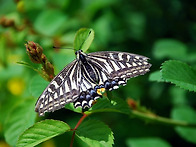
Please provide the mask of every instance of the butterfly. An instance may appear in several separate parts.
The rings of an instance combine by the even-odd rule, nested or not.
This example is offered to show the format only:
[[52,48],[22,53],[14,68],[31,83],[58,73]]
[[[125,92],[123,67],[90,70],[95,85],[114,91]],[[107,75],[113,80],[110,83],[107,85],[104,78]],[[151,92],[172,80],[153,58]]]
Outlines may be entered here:
[[39,113],[39,116],[43,116],[47,112],[55,112],[53,111],[63,108],[67,104],[73,102],[75,108],[80,107],[83,109],[92,107],[95,100],[102,97],[102,93],[106,90],[112,91],[110,90],[118,89],[120,85],[126,85],[128,79],[141,75],[143,75],[148,72],[151,65],[148,61],[149,58],[139,55],[124,52],[112,51],[105,51],[95,52],[87,54],[83,53],[81,49],[75,52],[77,58],[69,64],[53,79],[40,96],[36,103],[35,111]]

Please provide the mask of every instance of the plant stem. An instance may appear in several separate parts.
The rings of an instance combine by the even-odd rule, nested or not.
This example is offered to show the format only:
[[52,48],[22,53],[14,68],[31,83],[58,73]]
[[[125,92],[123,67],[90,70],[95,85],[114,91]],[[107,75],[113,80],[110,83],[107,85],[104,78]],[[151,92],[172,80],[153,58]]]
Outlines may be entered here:
[[70,145],[70,147],[73,147],[74,138],[75,136],[75,132],[78,127],[82,122],[88,115],[84,113],[83,114],[83,115],[78,122],[73,130],[73,133]]
[[78,122],[75,127],[74,129],[75,131],[82,122],[88,115],[84,113],[83,114],[83,115]]
[[138,110],[132,110],[131,113],[131,115],[144,120],[154,122],[163,124],[171,126],[175,126],[188,127],[196,127],[196,124],[189,123],[184,121],[177,120],[173,120],[168,118],[161,117],[156,115],[149,114],[137,111]]

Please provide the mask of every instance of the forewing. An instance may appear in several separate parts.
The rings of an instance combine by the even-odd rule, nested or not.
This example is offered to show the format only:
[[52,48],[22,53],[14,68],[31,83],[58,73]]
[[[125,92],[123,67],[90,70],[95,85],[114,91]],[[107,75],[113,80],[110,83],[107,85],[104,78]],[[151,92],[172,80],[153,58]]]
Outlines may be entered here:
[[79,86],[81,80],[78,71],[79,73],[79,61],[75,60],[68,65],[54,78],[41,95],[38,100],[36,104],[35,111],[39,113],[40,116],[42,116],[46,113],[45,112],[52,112],[61,108],[64,107],[65,104],[72,102],[74,102],[77,98],[80,92],[79,89],[80,89]]
[[135,77],[140,75],[144,75],[147,71],[148,72],[151,65],[148,61],[149,58],[139,55],[124,52],[110,51],[104,51],[100,52],[90,53],[88,55],[89,60],[91,63],[96,65],[107,77],[107,78],[112,80],[117,79],[123,79],[127,80],[130,78]]

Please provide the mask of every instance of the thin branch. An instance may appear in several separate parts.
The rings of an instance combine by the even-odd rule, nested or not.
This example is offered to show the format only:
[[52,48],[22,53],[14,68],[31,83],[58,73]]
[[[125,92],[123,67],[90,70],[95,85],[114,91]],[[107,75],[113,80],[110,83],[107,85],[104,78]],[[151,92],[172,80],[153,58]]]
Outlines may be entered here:
[[166,125],[173,126],[190,127],[196,127],[196,124],[190,123],[183,121],[178,120],[174,120],[167,118],[155,115],[145,113],[137,111],[138,110],[132,110],[131,113],[132,116],[148,121],[152,122],[159,123]]
[[82,122],[88,115],[84,113],[82,113],[83,115],[78,122],[73,130],[73,133],[70,145],[70,147],[73,147],[73,144],[75,136],[75,132],[78,127]]
[[196,124],[190,123],[185,121],[179,120],[174,120],[172,119],[159,116],[154,113],[150,111],[145,107],[141,106],[138,102],[132,99],[127,99],[127,102],[131,110],[130,113],[130,115],[138,118],[148,122],[155,123],[159,123],[165,125],[173,126],[173,127],[177,126],[186,127],[194,127],[195,129],[196,125]]

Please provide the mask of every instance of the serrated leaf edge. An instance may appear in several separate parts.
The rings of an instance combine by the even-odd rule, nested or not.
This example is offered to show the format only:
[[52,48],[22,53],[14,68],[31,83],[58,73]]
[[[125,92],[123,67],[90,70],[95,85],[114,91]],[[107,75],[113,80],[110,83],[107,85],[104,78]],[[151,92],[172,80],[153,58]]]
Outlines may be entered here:
[[[41,121],[36,123],[27,129],[22,133],[21,134],[18,139],[16,145],[16,147],[20,147],[18,145],[18,143],[22,135],[26,133],[25,132],[29,130],[35,126],[36,124],[40,124],[41,123],[49,120],[63,123],[67,125],[70,129],[65,131],[66,132],[71,130],[71,127],[66,123],[62,121],[50,119],[45,119],[47,120],[43,120]],[[61,133],[57,135],[56,134],[51,136],[51,138],[52,138],[61,134],[64,134],[62,133]],[[43,139],[43,141],[49,140],[47,139]],[[41,141],[39,144],[42,143]],[[25,146],[28,147],[29,145]],[[49,125],[50,125],[50,124],[49,123]],[[32,146],[30,146],[30,147],[31,147]]]
[[[190,69],[195,70],[194,68],[187,64],[181,61],[175,60],[168,60],[162,63],[160,68],[162,69],[160,71],[163,75],[164,69],[163,68],[164,64],[175,61],[176,62],[181,63],[189,67]],[[185,88],[171,81],[168,81],[171,79],[167,80],[169,79],[164,79],[162,75],[162,78],[165,82],[170,83],[176,85],[176,86],[181,88],[185,90],[189,90],[187,91],[192,92],[193,91],[196,92],[196,90],[192,89],[194,90],[192,90],[189,88]],[[193,84],[188,84],[188,83],[185,85],[191,85]],[[188,86],[191,87],[193,86]],[[174,79],[173,81],[175,81]],[[195,86],[196,88],[196,85]]]
[[[113,134],[114,134],[113,131],[111,129],[107,124],[105,124],[104,122],[97,120],[92,119],[92,120],[88,120],[88,121],[93,121],[94,123],[99,123],[105,126],[108,127],[109,130],[110,130],[111,133],[108,135],[111,136],[112,139],[112,144],[111,145],[113,145],[114,144],[114,140],[115,139]],[[80,138],[84,142],[81,138],[79,137],[80,135],[78,135],[76,130],[76,135],[78,136],[78,138]],[[98,140],[94,140],[99,142]],[[83,136],[83,137],[85,137]],[[85,142],[87,144],[86,142]],[[85,121],[86,122],[86,121]],[[100,141],[101,142],[101,141]],[[105,141],[104,142],[105,142]]]

